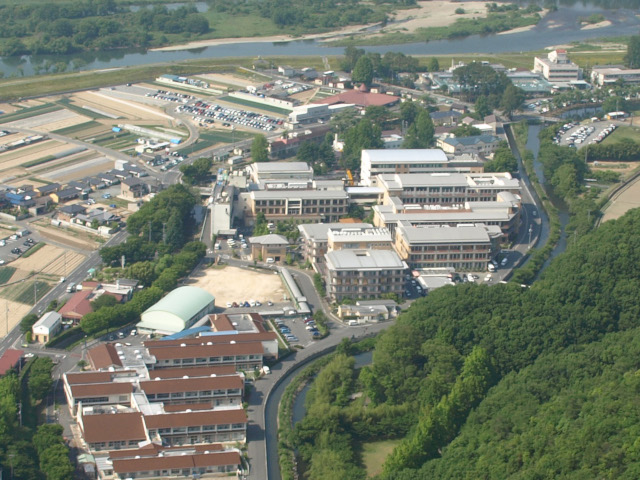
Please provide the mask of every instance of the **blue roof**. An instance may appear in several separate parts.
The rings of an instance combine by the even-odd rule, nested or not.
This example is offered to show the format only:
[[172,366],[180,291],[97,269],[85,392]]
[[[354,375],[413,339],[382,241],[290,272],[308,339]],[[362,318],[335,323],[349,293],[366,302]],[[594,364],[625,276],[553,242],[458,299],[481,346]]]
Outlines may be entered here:
[[211,327],[203,326],[199,326],[201,327],[196,327],[184,330],[171,335],[166,336],[160,339],[163,340],[174,340],[183,338],[200,333],[204,333],[209,331]]
[[209,331],[204,333],[203,332],[201,336],[212,336],[229,335],[233,335],[238,334],[240,333],[236,330],[229,330],[225,331]]

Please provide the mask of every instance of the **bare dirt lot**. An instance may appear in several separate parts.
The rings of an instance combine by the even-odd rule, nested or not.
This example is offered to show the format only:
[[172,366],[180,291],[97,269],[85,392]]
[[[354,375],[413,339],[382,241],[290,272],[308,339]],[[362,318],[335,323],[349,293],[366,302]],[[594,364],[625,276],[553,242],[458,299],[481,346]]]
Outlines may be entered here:
[[605,210],[602,222],[613,219],[617,219],[626,213],[629,209],[640,207],[640,181],[637,180],[617,196],[613,198],[610,204]]
[[269,300],[276,302],[282,301],[286,291],[279,275],[269,272],[264,273],[249,269],[227,266],[223,268],[215,267],[198,271],[187,284],[199,287],[214,295],[217,306],[225,306],[227,302],[238,302],[253,299],[265,303]]

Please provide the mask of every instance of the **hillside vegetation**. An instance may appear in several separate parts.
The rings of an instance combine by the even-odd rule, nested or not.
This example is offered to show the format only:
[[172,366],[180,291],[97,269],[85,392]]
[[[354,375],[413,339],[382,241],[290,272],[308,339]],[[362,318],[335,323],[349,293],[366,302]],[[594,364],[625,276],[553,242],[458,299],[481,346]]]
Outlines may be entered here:
[[[309,479],[334,478],[365,478],[359,455],[361,442],[390,438],[403,438],[386,460],[379,480],[414,480],[444,478],[638,478],[640,451],[638,442],[639,330],[640,242],[640,210],[633,210],[617,221],[607,223],[578,241],[572,248],[552,262],[541,279],[528,289],[516,284],[445,286],[415,304],[377,340],[372,366],[356,371],[347,360],[335,361],[325,376],[321,374],[309,395],[309,415],[297,425],[291,442],[298,448]],[[361,390],[363,397],[352,401],[350,395]]]

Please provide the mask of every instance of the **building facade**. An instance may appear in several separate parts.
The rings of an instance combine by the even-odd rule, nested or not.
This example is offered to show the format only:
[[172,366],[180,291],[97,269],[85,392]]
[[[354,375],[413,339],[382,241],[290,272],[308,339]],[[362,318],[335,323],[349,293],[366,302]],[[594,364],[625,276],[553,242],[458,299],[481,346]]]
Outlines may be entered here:
[[378,298],[382,295],[392,295],[402,296],[404,278],[407,268],[407,264],[401,260],[394,250],[348,250],[329,251],[325,256],[326,262],[326,288],[327,296],[333,301],[340,302],[344,299],[373,299]]

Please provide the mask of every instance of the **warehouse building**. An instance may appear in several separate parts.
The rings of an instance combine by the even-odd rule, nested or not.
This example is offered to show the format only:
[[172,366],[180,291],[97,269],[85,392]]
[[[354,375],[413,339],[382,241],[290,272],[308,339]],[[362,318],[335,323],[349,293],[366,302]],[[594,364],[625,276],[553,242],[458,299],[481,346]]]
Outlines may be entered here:
[[184,286],[174,290],[141,314],[141,321],[137,325],[138,330],[143,333],[161,334],[168,335],[174,334],[192,326],[197,320],[214,311],[214,296],[199,288],[190,286]]

